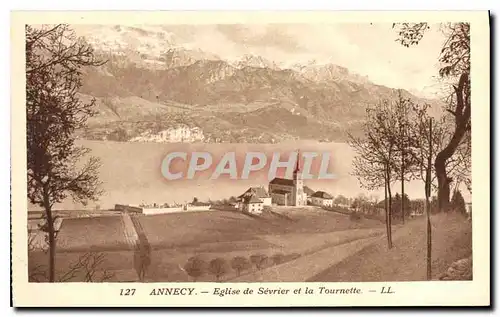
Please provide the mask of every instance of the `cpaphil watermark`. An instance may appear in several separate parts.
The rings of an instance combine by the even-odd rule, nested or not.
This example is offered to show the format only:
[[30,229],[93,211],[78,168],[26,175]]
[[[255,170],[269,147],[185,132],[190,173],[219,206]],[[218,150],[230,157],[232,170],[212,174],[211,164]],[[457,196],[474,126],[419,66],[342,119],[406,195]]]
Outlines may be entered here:
[[161,165],[161,174],[168,180],[194,179],[202,173],[205,175],[209,173],[209,179],[214,180],[224,177],[235,180],[240,179],[249,179],[252,174],[267,172],[267,178],[271,180],[278,176],[278,169],[285,169],[284,178],[292,178],[297,171],[302,179],[334,179],[335,175],[330,170],[331,166],[330,162],[331,152],[301,152],[297,151],[291,152],[287,155],[280,152],[274,152],[267,154],[263,152],[246,152],[244,156],[240,155],[238,156],[236,152],[227,152],[220,158],[215,158],[210,152],[172,152],[167,154],[164,158]]

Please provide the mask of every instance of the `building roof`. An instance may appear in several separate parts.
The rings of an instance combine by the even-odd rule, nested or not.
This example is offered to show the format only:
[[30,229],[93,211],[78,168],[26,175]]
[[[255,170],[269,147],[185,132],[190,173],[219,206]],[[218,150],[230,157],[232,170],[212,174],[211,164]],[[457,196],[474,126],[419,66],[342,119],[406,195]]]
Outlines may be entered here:
[[310,188],[311,187],[305,186],[303,188],[304,192],[308,195],[312,195],[316,192]]
[[247,204],[258,203],[262,203],[262,201],[254,195],[252,195],[244,197],[244,203]]
[[272,193],[274,194],[278,194],[283,195],[290,194],[290,192],[289,191],[281,190],[273,190]]
[[281,185],[290,186],[294,186],[294,181],[290,179],[279,178],[275,178],[269,183],[272,184]]
[[259,198],[266,198],[270,197],[264,187],[260,186],[262,187],[251,187],[245,192],[241,195],[237,197],[240,198],[242,198],[247,196],[254,195]]
[[318,191],[316,192],[311,196],[317,198],[329,199],[333,199],[333,197],[329,194],[323,191]]

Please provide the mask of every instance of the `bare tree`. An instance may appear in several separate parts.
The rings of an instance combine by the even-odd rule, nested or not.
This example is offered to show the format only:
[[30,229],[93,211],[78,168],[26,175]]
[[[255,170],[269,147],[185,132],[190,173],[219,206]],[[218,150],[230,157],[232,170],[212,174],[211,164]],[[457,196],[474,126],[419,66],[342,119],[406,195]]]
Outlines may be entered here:
[[[439,72],[440,77],[456,82],[452,86],[453,89],[451,94],[447,96],[445,110],[453,116],[455,124],[450,138],[446,144],[437,154],[434,163],[438,184],[438,205],[440,210],[448,211],[450,203],[450,185],[454,179],[447,173],[447,164],[456,152],[463,140],[471,130],[470,76],[470,24],[461,22],[459,23],[451,23],[443,25],[446,40],[441,51],[439,58],[441,65]],[[430,28],[426,22],[419,23],[407,23],[397,24],[399,31],[399,36],[397,40],[403,45],[407,47],[418,44],[423,37],[426,30]],[[467,185],[470,191],[472,186],[469,178]],[[396,27],[395,23],[392,27]]]
[[[432,155],[430,158],[433,163],[437,156],[448,143],[453,136],[454,124],[454,120],[449,114],[445,114],[435,119],[428,114],[429,105],[421,105],[413,104],[413,115],[412,119],[413,123],[410,128],[412,148],[410,152],[413,157],[414,164],[411,170],[412,176],[417,179],[421,179],[425,184],[426,180],[426,174],[427,158]],[[445,167],[446,173],[449,177],[454,179],[455,189],[464,183],[470,191],[470,173],[471,155],[470,132],[465,136],[460,143],[452,157],[446,161]],[[440,190],[436,182],[438,180],[436,171],[433,167],[430,174],[430,182],[431,190]],[[429,134],[429,123],[432,118],[432,135]],[[429,144],[432,144],[432,149],[429,148]]]
[[[446,115],[436,120],[428,115],[428,105],[419,106],[415,104],[413,108],[415,113],[414,124],[411,126],[410,133],[413,140],[412,143],[414,147],[412,152],[413,158],[416,164],[412,174],[424,182],[425,196],[425,205],[427,220],[427,278],[431,279],[432,275],[431,266],[432,238],[430,215],[431,211],[431,204],[430,200],[433,188],[437,188],[434,183],[437,177],[436,172],[432,167],[432,163],[436,158],[451,136],[449,124]],[[447,175],[459,175],[463,173],[463,166],[468,164],[470,160],[469,148],[465,138],[461,145],[452,157],[446,164]]]
[[[62,273],[60,277],[55,280],[58,282],[105,282],[111,280],[114,276],[114,274],[103,267],[105,263],[105,254],[98,252],[88,252],[78,257],[78,258],[74,263],[70,264],[68,269],[66,272]],[[30,270],[29,279],[30,281],[39,282],[45,282],[49,280],[49,274],[46,266],[40,265]]]
[[433,120],[426,115],[426,107],[417,109],[418,116],[418,120],[416,120],[414,138],[415,136],[416,148],[415,157],[418,163],[418,169],[416,169],[420,177],[424,181],[425,187],[425,206],[427,222],[427,253],[426,257],[427,269],[427,279],[430,280],[432,276],[432,232],[430,216],[431,210],[430,201],[432,182],[432,160],[434,159],[437,140],[441,140],[441,135],[438,129],[433,128]]
[[67,282],[71,281],[77,277],[77,281],[90,282],[104,282],[109,280],[113,278],[114,274],[105,269],[101,269],[104,263],[105,259],[105,254],[96,252],[89,252],[80,257],[74,264],[70,265],[69,269],[59,280],[59,282]]
[[[394,109],[396,113],[397,123],[397,129],[393,132],[398,134],[396,138],[397,143],[398,153],[400,160],[395,162],[398,170],[399,170],[398,177],[401,183],[401,197],[405,197],[405,182],[410,181],[412,175],[411,170],[415,163],[413,159],[412,150],[412,139],[409,132],[410,126],[410,118],[413,107],[413,102],[411,99],[403,97],[402,90],[398,90],[398,94]],[[402,223],[405,224],[405,202],[402,198],[400,208]]]
[[386,226],[388,243],[388,247],[392,249],[392,201],[391,184],[394,180],[398,158],[397,143],[397,134],[398,120],[395,109],[395,103],[384,99],[383,101],[373,106],[367,108],[367,117],[363,125],[364,136],[360,137],[355,137],[349,133],[349,143],[353,148],[357,154],[353,162],[353,170],[352,174],[358,178],[362,187],[372,190],[384,186],[386,195]]
[[83,41],[77,38],[67,25],[58,25],[54,26],[43,26],[38,29],[26,25],[26,89],[28,197],[31,203],[44,207],[47,224],[50,254],[49,261],[49,282],[55,282],[55,239],[52,208],[55,204],[63,201],[69,194],[74,200],[85,203],[89,200],[95,200],[102,193],[98,188],[99,183],[97,175],[100,161],[92,157],[78,170],[78,163],[88,153],[87,149],[75,145],[75,131],[84,127],[88,118],[96,113],[93,108],[95,100],[87,104],[81,102],[78,98],[77,93],[82,84],[82,68],[88,66],[98,66],[104,63],[94,58],[93,49]]

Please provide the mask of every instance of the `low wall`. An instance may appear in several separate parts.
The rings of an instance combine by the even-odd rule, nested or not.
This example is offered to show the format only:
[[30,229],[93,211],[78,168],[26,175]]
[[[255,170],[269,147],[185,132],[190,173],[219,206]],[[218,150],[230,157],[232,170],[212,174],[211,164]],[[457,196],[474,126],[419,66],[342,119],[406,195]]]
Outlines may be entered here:
[[145,215],[150,215],[161,214],[172,213],[191,212],[202,211],[206,211],[210,210],[211,206],[210,205],[204,206],[191,206],[169,207],[155,208],[139,207],[126,205],[116,204],[115,206],[115,210],[124,212],[135,213],[141,213]]
[[145,215],[164,214],[167,213],[177,213],[186,211],[182,208],[184,207],[170,207],[168,208],[142,208],[142,213]]
[[210,206],[188,206],[187,209],[187,211],[207,211],[212,207]]

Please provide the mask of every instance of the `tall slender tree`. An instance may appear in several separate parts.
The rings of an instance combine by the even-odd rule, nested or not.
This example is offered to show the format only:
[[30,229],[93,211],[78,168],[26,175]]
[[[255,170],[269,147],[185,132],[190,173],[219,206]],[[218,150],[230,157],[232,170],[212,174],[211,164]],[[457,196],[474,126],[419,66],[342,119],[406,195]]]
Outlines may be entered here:
[[82,160],[88,155],[88,150],[75,144],[75,131],[84,127],[88,118],[95,114],[94,101],[85,104],[79,100],[77,93],[82,84],[82,69],[87,66],[101,66],[104,62],[96,59],[92,48],[82,40],[77,38],[68,25],[45,25],[38,28],[26,26],[26,92],[27,126],[27,150],[28,198],[31,203],[41,206],[44,210],[49,246],[49,282],[55,282],[55,248],[56,248],[53,207],[70,196],[76,201],[84,203],[97,198],[100,194],[98,175],[99,161],[94,157],[87,157],[83,164]]
[[[398,90],[397,97],[394,109],[397,120],[397,129],[392,133],[397,134],[396,138],[398,151],[399,161],[396,161],[396,165],[398,170],[398,178],[401,184],[401,191],[402,197],[405,197],[405,182],[410,181],[412,176],[412,170],[415,164],[414,156],[412,152],[414,147],[413,140],[410,133],[410,119],[413,115],[414,103],[410,98],[404,98],[402,90]],[[403,199],[400,206],[401,218],[404,225],[405,219],[405,215],[404,211],[406,207]]]
[[353,170],[352,174],[357,177],[360,182],[362,187],[372,190],[384,186],[384,190],[388,199],[388,204],[386,204],[386,224],[388,243],[388,247],[392,249],[392,201],[391,184],[395,179],[397,152],[397,136],[392,132],[397,131],[397,117],[394,109],[395,103],[387,100],[383,100],[377,104],[367,108],[367,116],[363,126],[364,135],[360,137],[356,137],[349,133],[349,143],[353,148],[357,154],[353,162]]

